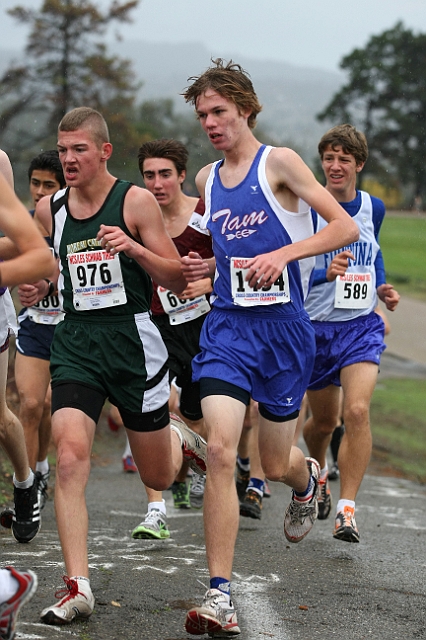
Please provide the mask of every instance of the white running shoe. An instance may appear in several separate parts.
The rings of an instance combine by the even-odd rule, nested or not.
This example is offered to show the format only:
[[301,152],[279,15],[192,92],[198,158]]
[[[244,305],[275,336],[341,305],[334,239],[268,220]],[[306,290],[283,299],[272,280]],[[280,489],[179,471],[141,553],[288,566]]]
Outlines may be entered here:
[[145,516],[145,520],[140,523],[132,532],[132,538],[137,539],[159,539],[157,540],[165,539],[170,537],[170,532],[167,525],[167,516],[158,509],[150,509]]
[[77,577],[71,578],[67,576],[62,576],[66,587],[59,590],[55,593],[55,597],[61,598],[58,603],[44,609],[41,614],[41,619],[45,624],[56,625],[61,625],[69,623],[78,618],[88,618],[92,613],[94,608],[95,600],[91,590],[89,580],[84,578]]
[[318,515],[318,493],[319,487],[320,465],[314,458],[306,458],[307,465],[313,479],[315,485],[312,497],[308,502],[304,503],[296,500],[293,492],[291,501],[285,513],[284,526],[284,532],[288,541],[296,543],[302,540],[309,532],[312,528],[315,521]]
[[205,475],[206,471],[207,448],[207,444],[204,439],[189,428],[177,415],[170,413],[171,430],[177,432],[180,438],[182,445],[183,456],[193,471],[200,475]]
[[200,635],[207,633],[215,638],[223,637],[227,638],[236,636],[241,632],[238,625],[236,612],[233,604],[224,593],[217,589],[209,589],[205,595],[201,607],[195,607],[188,612],[185,623],[185,628],[188,633],[194,635]]
[[190,506],[195,509],[201,509],[203,505],[204,497],[205,484],[206,478],[198,474],[194,473],[191,478],[190,485],[190,491],[189,496]]
[[13,640],[15,637],[15,628],[19,612],[22,606],[32,598],[37,588],[37,577],[31,570],[18,570],[8,565],[4,570],[8,570],[16,581],[18,585],[16,592],[6,601],[0,604],[0,636],[1,640]]

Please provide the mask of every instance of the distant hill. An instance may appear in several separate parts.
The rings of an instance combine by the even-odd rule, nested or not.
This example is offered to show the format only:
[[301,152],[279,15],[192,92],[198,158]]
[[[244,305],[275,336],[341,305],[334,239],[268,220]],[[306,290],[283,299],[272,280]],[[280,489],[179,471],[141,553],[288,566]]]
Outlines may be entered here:
[[209,50],[203,44],[197,43],[174,44],[148,43],[137,41],[123,41],[110,46],[121,56],[133,60],[135,70],[144,83],[140,95],[142,100],[174,96],[177,110],[189,110],[180,94],[188,84],[188,77],[198,75],[210,65],[210,59],[218,57],[231,58],[240,64],[249,72],[263,108],[258,120],[259,124],[280,143],[292,144],[296,146],[298,151],[309,158],[316,154],[316,147],[318,140],[324,131],[324,124],[316,122],[315,115],[323,109],[344,82],[344,74],[300,67],[286,63],[271,61],[261,61]]
[[[338,72],[334,73],[312,68],[298,67],[292,64],[273,61],[261,61],[238,56],[229,56],[226,52],[210,51],[202,44],[197,42],[181,44],[152,43],[130,40],[109,43],[110,50],[133,61],[136,74],[143,84],[139,97],[140,101],[161,98],[174,98],[177,111],[190,112],[190,108],[179,95],[188,84],[187,80],[189,76],[197,75],[209,66],[211,58],[223,57],[227,60],[231,57],[249,72],[263,108],[262,112],[258,118],[259,125],[279,143],[294,146],[309,163],[315,155],[317,142],[324,131],[324,125],[316,121],[315,116],[327,103],[344,82],[344,75]],[[12,58],[17,56],[16,52],[0,50],[0,73],[6,68]]]

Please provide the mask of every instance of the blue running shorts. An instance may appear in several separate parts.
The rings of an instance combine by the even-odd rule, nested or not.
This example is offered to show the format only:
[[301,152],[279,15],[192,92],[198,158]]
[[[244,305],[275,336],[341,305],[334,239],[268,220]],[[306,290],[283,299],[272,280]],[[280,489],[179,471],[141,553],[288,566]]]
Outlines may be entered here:
[[341,322],[312,322],[316,336],[316,354],[314,368],[308,390],[319,390],[331,385],[340,386],[340,373],[341,369],[352,364],[363,362],[372,362],[379,365],[381,355],[386,347],[384,343],[384,323],[380,316],[374,312],[367,315]]
[[50,360],[50,349],[52,342],[55,329],[55,325],[45,325],[34,322],[28,318],[22,319],[18,316],[19,327],[16,339],[16,348],[22,355],[48,361]]
[[311,322],[305,311],[287,316],[277,314],[259,317],[248,310],[225,311],[213,308],[205,319],[200,338],[201,351],[193,360],[193,380],[197,381],[203,378],[214,378],[228,382],[250,393],[251,397],[260,403],[273,415],[282,416],[292,414],[299,409],[311,375],[315,352],[315,337]]

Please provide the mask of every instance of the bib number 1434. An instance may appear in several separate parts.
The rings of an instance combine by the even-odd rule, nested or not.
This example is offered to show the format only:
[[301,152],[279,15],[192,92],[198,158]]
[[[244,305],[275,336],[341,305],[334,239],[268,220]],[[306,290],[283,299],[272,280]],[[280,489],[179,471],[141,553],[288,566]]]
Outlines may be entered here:
[[245,279],[248,271],[247,262],[248,258],[230,258],[230,273],[231,279],[232,297],[235,304],[242,306],[267,305],[279,303],[288,303],[290,299],[289,283],[287,266],[274,282],[256,291],[251,287]]

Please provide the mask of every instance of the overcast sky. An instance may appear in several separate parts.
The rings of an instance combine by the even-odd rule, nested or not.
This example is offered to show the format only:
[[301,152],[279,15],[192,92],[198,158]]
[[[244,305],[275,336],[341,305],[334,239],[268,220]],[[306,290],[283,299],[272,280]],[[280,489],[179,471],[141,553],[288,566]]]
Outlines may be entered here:
[[[225,59],[231,53],[237,61],[238,54],[257,59],[284,61],[300,66],[318,68],[333,71],[337,70],[341,58],[357,47],[364,47],[371,35],[378,34],[393,27],[399,19],[415,32],[426,32],[426,0],[357,0],[338,2],[331,0],[142,0],[132,15],[134,21],[132,25],[118,25],[120,33],[127,39],[142,39],[148,42],[202,42],[215,53],[219,52]],[[7,9],[17,5],[36,8],[42,6],[42,0],[0,0],[0,48],[22,49],[26,44],[27,27],[19,27],[6,13]],[[109,6],[111,0],[97,0],[100,7]]]

